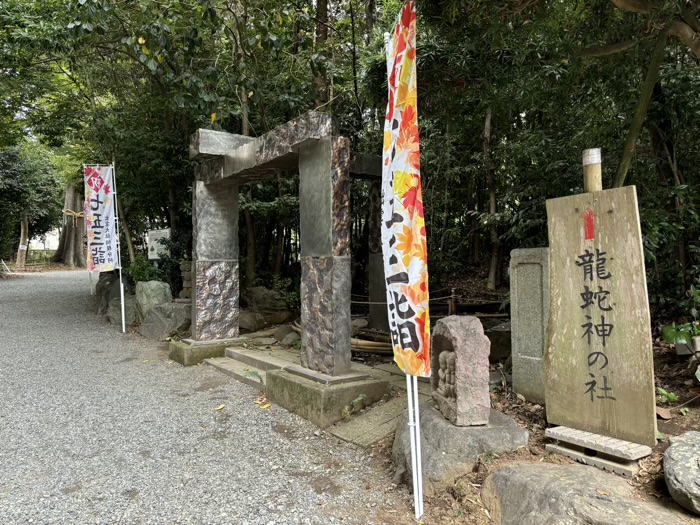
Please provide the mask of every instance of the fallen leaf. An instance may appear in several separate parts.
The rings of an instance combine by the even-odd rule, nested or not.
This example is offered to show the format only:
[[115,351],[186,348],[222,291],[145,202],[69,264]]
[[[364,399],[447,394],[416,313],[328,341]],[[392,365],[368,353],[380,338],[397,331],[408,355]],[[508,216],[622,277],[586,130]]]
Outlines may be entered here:
[[272,404],[268,403],[264,405],[261,405],[260,408],[262,409],[267,409],[271,407],[271,405]]
[[605,495],[605,496],[609,495],[609,493],[598,489],[596,489],[596,491],[598,494]]
[[664,408],[658,407],[656,409],[656,413],[658,417],[665,420],[669,420],[673,418],[674,416],[671,412],[671,411],[672,410]]
[[526,401],[525,397],[521,394],[517,393],[516,396],[520,401],[524,402]]
[[217,411],[220,411],[224,409],[225,408],[225,404],[222,404],[218,406],[214,409]]

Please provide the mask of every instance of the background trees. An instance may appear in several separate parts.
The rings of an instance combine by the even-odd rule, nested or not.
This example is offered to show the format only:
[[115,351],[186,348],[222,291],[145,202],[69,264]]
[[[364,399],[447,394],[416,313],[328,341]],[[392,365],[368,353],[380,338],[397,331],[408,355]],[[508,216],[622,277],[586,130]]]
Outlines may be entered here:
[[[581,191],[580,154],[584,148],[602,146],[606,188],[624,168],[626,182],[638,185],[652,301],[658,308],[676,300],[700,273],[697,216],[700,96],[698,1],[596,0],[581,3],[538,0],[501,0],[494,2],[441,1],[419,3],[418,66],[422,161],[432,284],[438,287],[467,272],[501,283],[511,248],[546,245],[545,199]],[[0,6],[1,58],[5,74],[0,79],[0,146],[15,147],[27,134],[64,153],[75,164],[116,161],[118,182],[126,220],[138,247],[147,228],[169,226],[176,232],[174,249],[178,257],[189,253],[192,168],[187,152],[189,135],[199,126],[258,135],[312,108],[333,113],[357,150],[379,154],[386,98],[383,32],[392,26],[401,0],[206,0],[194,3],[177,0],[77,0],[9,0]],[[291,175],[242,188],[241,245],[250,282],[299,277],[295,264],[298,252],[297,180]],[[353,186],[355,293],[363,293],[368,233],[367,186],[360,181]],[[667,36],[656,73],[649,62],[662,34]],[[638,111],[646,77],[651,87],[647,111]]]

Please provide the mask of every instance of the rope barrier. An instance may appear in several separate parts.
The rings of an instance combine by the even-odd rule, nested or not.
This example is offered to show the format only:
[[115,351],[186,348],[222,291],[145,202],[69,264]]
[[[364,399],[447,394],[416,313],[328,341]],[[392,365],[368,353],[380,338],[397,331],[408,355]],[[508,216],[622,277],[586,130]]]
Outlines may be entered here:
[[64,209],[63,212],[65,216],[70,217],[72,218],[74,227],[77,227],[77,220],[80,218],[84,218],[84,212],[77,212],[72,210],[66,209]]

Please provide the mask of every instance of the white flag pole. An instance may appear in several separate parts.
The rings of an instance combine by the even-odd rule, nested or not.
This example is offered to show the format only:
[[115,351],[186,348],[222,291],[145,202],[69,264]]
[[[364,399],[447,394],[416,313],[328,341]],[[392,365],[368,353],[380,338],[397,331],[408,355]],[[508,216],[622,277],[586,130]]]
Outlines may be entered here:
[[419,497],[417,463],[416,444],[414,413],[413,403],[414,405],[413,384],[412,377],[408,374],[406,374],[408,401],[408,420],[411,452],[412,468],[413,492],[414,500],[415,518],[419,519],[421,515],[420,508]]
[[120,292],[122,327],[122,332],[126,333],[125,318],[125,311],[124,288],[122,273],[121,253],[120,242],[120,223],[118,211],[116,181],[115,160],[113,155],[111,168],[112,174],[113,204],[115,217],[117,254],[119,267]]
[[419,401],[418,380],[417,376],[413,376],[413,392],[414,398],[415,422],[416,459],[418,489],[419,517],[423,515],[423,494],[422,471],[421,442],[420,435],[421,435],[419,409]]

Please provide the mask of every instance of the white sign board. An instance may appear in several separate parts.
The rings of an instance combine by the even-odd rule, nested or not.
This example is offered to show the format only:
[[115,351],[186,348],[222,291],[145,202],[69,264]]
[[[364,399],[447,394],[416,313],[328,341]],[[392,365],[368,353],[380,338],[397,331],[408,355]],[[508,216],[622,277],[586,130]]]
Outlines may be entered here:
[[171,235],[171,228],[164,228],[166,229],[152,230],[148,230],[147,234],[147,238],[148,260],[159,260],[161,255],[170,255],[169,249],[164,246],[160,241],[162,239],[170,239]]

